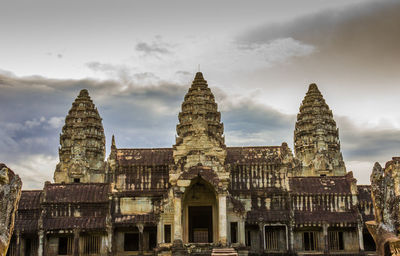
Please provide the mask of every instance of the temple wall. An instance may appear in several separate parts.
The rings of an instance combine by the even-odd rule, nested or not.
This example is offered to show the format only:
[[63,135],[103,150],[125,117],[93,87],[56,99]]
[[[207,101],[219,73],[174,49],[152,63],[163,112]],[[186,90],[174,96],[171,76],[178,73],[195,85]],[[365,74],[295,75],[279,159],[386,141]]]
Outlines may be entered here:
[[353,251],[358,252],[360,248],[359,243],[359,238],[358,234],[356,230],[349,230],[343,232],[343,240],[345,241],[344,246],[345,251]]
[[304,229],[298,230],[294,232],[294,251],[301,252],[306,252],[303,241],[304,232],[313,232],[316,236],[316,241],[315,246],[316,244],[315,250],[310,250],[307,252],[318,251],[324,251],[325,246],[324,241],[324,236],[321,228],[305,228]]
[[274,165],[259,164],[249,165],[234,164],[231,168],[230,179],[231,179],[230,188],[234,190],[264,189],[267,188],[287,188],[288,174],[283,172],[278,172],[278,166]]
[[125,198],[120,198],[120,208],[121,214],[144,214],[152,212],[153,210],[152,198],[148,197],[135,197],[137,198],[123,197]]

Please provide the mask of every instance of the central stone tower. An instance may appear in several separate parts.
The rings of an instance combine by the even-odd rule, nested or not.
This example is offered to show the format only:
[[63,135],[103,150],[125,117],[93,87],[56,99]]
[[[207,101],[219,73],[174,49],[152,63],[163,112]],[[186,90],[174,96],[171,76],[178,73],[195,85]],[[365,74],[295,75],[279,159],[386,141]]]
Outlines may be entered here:
[[[174,164],[170,167],[169,176],[169,182],[171,186],[168,203],[173,203],[174,237],[173,255],[181,255],[183,244],[201,242],[218,243],[225,246],[227,242],[227,199],[230,173],[225,163],[227,152],[223,134],[224,130],[215,99],[202,73],[198,72],[188,92],[184,97],[177,127],[177,134],[176,143],[173,147]],[[202,227],[207,231],[206,240],[201,240],[203,236],[188,224],[192,222],[201,210],[210,222],[201,223]]]
[[188,92],[185,96],[181,111],[179,114],[179,123],[177,126],[177,133],[176,144],[173,146],[174,150],[174,159],[176,164],[186,157],[186,167],[188,167],[200,164],[205,165],[210,165],[211,161],[215,161],[223,165],[226,157],[226,147],[223,135],[224,129],[221,120],[221,115],[217,107],[214,96],[203,77],[202,73],[198,72]]
[[104,130],[102,124],[102,120],[86,89],[82,89],[73,103],[65,120],[65,124],[60,135],[59,163],[54,174],[54,179],[55,183],[65,183],[82,182],[86,183],[93,182],[105,182],[105,139]]
[[301,176],[342,176],[346,174],[346,169],[340,149],[339,133],[331,111],[325,101],[316,84],[310,84],[308,91],[300,107],[300,111],[297,117],[294,134],[294,143],[296,156],[302,163]]

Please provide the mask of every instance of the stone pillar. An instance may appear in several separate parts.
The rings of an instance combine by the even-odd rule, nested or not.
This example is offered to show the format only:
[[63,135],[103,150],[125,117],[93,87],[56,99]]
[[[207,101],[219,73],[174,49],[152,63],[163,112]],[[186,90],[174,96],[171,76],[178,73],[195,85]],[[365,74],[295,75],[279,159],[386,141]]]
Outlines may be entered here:
[[38,235],[38,256],[43,256],[44,242],[44,232],[43,230],[39,230]]
[[264,251],[265,240],[264,229],[264,223],[260,221],[259,226],[259,238],[260,242],[259,249],[259,254],[262,255]]
[[75,229],[74,232],[73,249],[73,255],[75,256],[79,256],[79,236],[80,238],[79,233],[80,233],[79,229]]
[[362,223],[358,223],[358,235],[359,245],[360,251],[364,251],[364,247],[363,234],[363,227]]
[[182,227],[182,198],[181,194],[175,193],[174,202],[174,244],[178,243],[181,244],[183,243],[182,232],[183,228]]
[[107,227],[107,244],[108,242],[107,249],[107,255],[113,255],[113,246],[114,248],[113,239],[114,241],[113,236],[113,228],[114,227],[111,226]]
[[157,224],[157,246],[159,246],[159,244],[164,242],[163,235],[163,227],[161,218],[160,218]]
[[144,234],[143,236],[144,225],[142,224],[137,224],[137,227],[139,231],[139,249],[140,255],[143,255],[144,249]]
[[227,214],[226,207],[227,205],[226,196],[227,198],[226,194],[222,194],[218,195],[219,217],[219,241],[223,247],[227,245]]
[[323,233],[324,249],[324,253],[328,253],[329,249],[328,244],[328,225],[329,224],[325,223],[323,225]]
[[21,254],[21,236],[20,231],[17,231],[16,242],[16,256],[20,256]]
[[241,246],[245,246],[245,219],[241,219],[238,223],[238,241],[240,245]]

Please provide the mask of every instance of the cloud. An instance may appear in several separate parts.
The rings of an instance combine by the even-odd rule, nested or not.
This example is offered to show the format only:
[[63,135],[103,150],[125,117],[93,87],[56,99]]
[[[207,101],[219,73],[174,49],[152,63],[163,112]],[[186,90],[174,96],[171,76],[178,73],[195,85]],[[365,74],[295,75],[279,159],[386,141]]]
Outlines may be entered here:
[[303,43],[290,37],[284,38],[279,38],[267,41],[268,42],[240,43],[238,46],[238,48],[243,50],[245,54],[248,54],[262,56],[265,61],[268,65],[273,65],[277,63],[282,63],[294,57],[299,57],[306,56],[314,52],[315,48],[314,46]]
[[138,42],[135,46],[135,50],[144,54],[145,55],[161,55],[170,54],[172,53],[171,49],[174,46],[165,42],[164,42],[161,36],[156,36],[153,40],[152,42]]
[[161,47],[158,44],[154,43],[150,44],[143,42],[139,42],[141,43],[136,44],[135,49],[138,51],[143,52],[147,54],[159,53],[163,54],[170,53],[170,52],[167,48]]
[[342,143],[342,148],[348,160],[355,161],[377,161],[382,162],[390,160],[392,156],[396,156],[400,151],[400,129],[394,127],[390,128],[381,128],[378,126],[372,127],[356,125],[350,121],[348,117],[338,117],[336,119],[340,128],[341,133],[340,135]]
[[[261,26],[243,34],[238,39],[239,42],[256,43],[260,44],[281,38],[285,38],[289,37],[294,39],[314,46],[318,49],[310,59],[309,65],[318,65],[335,69],[342,71],[348,67],[350,71],[358,68],[353,66],[358,64],[359,74],[365,73],[365,71],[374,69],[374,73],[378,73],[382,72],[385,74],[397,70],[393,64],[397,63],[400,56],[400,51],[398,51],[398,45],[400,45],[400,33],[397,32],[400,25],[400,1],[388,0],[387,1],[371,2],[367,4],[350,6],[345,9],[336,9],[320,12],[313,15],[301,17],[285,23]],[[343,67],[333,67],[340,63]],[[323,66],[325,64],[331,64],[327,66]]]
[[19,175],[23,182],[23,189],[42,189],[45,181],[53,181],[53,174],[56,165],[58,161],[58,157],[51,156],[47,155],[37,154],[32,154],[30,155],[20,155],[13,161],[6,164]]
[[48,120],[48,124],[49,124],[51,128],[57,128],[55,129],[61,128],[64,122],[65,117],[52,117]]

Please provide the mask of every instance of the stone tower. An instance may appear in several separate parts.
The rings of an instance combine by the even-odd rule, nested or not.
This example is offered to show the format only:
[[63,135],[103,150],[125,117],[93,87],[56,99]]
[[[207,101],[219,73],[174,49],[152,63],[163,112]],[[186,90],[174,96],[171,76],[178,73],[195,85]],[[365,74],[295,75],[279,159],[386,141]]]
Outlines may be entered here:
[[105,182],[105,139],[104,130],[102,124],[102,120],[86,89],[82,89],[73,103],[65,120],[65,124],[62,129],[60,137],[59,159],[54,176],[54,181],[57,183],[66,182],[64,183],[81,182],[85,183],[94,182]]
[[306,176],[341,176],[346,174],[346,170],[340,148],[339,134],[331,111],[325,101],[316,84],[310,84],[308,91],[300,107],[300,111],[297,116],[297,120],[294,133],[294,144],[296,157],[302,162],[302,171],[297,175]]
[[[181,253],[183,249],[183,241],[188,241],[188,237],[184,237],[189,232],[189,227],[183,219],[190,218],[186,215],[182,216],[182,212],[188,212],[189,205],[212,204],[212,219],[217,220],[214,231],[210,236],[221,245],[226,245],[227,241],[227,200],[230,175],[229,169],[225,163],[227,152],[223,134],[224,130],[221,120],[221,115],[215,102],[215,98],[201,72],[197,72],[195,76],[194,80],[187,94],[185,95],[181,111],[178,116],[179,120],[177,127],[177,134],[176,143],[173,147],[173,152],[174,164],[170,165],[169,178],[170,188],[173,193],[170,193],[169,202],[173,203],[174,235],[174,246],[172,250],[172,255],[186,255]],[[194,194],[204,196],[200,201],[196,201]]]
[[[214,96],[203,77],[202,73],[198,72],[188,92],[185,96],[181,111],[178,116],[179,120],[177,127],[177,134],[176,143],[174,146],[174,159],[176,164],[184,157],[188,157],[189,162],[186,162],[190,165],[192,160],[194,165],[200,163],[216,161],[223,165],[225,161],[226,153],[226,148],[223,133],[224,128],[221,122],[221,115],[217,108]],[[208,159],[198,159],[205,156]]]

